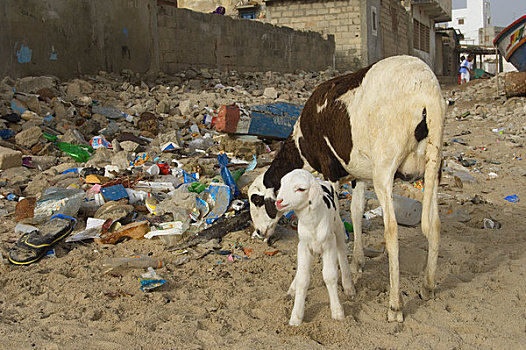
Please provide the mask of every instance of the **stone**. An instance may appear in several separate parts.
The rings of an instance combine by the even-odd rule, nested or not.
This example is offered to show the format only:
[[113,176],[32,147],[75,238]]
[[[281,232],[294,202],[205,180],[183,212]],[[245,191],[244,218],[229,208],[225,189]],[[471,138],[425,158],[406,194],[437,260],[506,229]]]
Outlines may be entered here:
[[124,141],[119,143],[122,149],[123,150],[127,152],[135,152],[138,148],[140,146],[139,144],[132,141]]
[[268,87],[267,89],[266,87],[263,93],[263,96],[266,98],[271,99],[275,99],[278,97],[278,93],[276,89],[272,87]]
[[156,113],[158,114],[163,113],[167,113],[169,110],[170,104],[163,100],[158,103],[155,109]]
[[22,165],[22,153],[8,148],[2,147],[0,147],[0,170],[3,170],[15,167],[18,167]]
[[21,146],[26,148],[30,148],[40,141],[39,140],[42,135],[42,131],[39,126],[35,126],[24,130],[16,134],[15,137],[16,143]]
[[191,112],[193,104],[193,101],[189,100],[184,100],[179,103],[179,109],[182,115],[187,115]]
[[24,194],[27,196],[37,196],[41,194],[44,190],[50,186],[45,175],[41,173],[35,175],[24,190]]
[[48,76],[40,76],[38,77],[26,77],[19,79],[16,83],[15,88],[17,92],[30,93],[35,93],[43,88],[47,88],[51,89],[55,87],[57,82],[56,78]]

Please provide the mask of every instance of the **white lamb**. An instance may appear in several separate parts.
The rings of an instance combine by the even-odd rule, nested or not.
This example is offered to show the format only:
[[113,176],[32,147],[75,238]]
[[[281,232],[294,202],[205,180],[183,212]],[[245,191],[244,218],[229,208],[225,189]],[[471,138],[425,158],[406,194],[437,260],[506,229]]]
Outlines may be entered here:
[[338,262],[340,267],[342,276],[342,284],[346,295],[351,296],[356,295],[347,258],[347,250],[344,234],[344,226],[339,215],[338,200],[335,190],[329,182],[317,180],[311,173],[302,169],[296,169],[284,176],[281,180],[281,185],[276,202],[276,207],[279,211],[294,210],[298,218],[298,235],[299,239],[297,257],[297,270],[296,275],[287,294],[295,296],[294,306],[290,317],[289,326],[299,326],[303,320],[306,294],[310,280],[310,268],[314,254],[321,254],[323,261],[323,276],[329,295],[332,318],[339,320],[344,319],[344,312],[338,297]]

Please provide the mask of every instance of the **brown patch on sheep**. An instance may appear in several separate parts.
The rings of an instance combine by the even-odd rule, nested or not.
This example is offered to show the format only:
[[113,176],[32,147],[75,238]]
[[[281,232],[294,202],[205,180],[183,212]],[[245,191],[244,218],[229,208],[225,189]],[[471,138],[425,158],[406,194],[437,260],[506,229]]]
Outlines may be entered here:
[[326,137],[336,153],[345,163],[349,163],[352,146],[352,141],[350,120],[345,105],[337,99],[347,92],[360,86],[367,72],[373,66],[369,66],[353,73],[337,77],[320,84],[314,91],[303,108],[299,121],[302,134],[298,141],[300,150],[296,146],[291,136],[287,139],[264,176],[263,183],[266,188],[272,188],[279,191],[281,178],[292,170],[304,167],[304,163],[300,155],[300,151],[311,167],[322,174],[331,181],[336,181],[349,175],[339,160],[333,153],[324,138]]
[[[350,120],[346,107],[338,98],[349,91],[359,87],[371,65],[354,73],[334,78],[319,85],[306,103],[299,121],[303,138],[298,139],[302,154],[312,168],[323,174],[325,178],[331,181],[335,181],[348,175],[336,155],[345,162],[349,162],[353,144],[352,140]],[[325,137],[335,152],[335,155],[326,142]]]

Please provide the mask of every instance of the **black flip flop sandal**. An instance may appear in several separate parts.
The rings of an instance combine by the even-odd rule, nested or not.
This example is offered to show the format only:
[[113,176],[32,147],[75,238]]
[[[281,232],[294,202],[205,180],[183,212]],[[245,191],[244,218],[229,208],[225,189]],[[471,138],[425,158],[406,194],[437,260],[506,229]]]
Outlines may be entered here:
[[28,265],[37,261],[42,258],[51,247],[71,233],[76,224],[76,219],[71,217],[60,214],[58,214],[51,217],[51,219],[41,227],[39,231],[33,231],[22,235],[18,240],[15,246],[9,251],[9,261],[14,264],[19,265]]

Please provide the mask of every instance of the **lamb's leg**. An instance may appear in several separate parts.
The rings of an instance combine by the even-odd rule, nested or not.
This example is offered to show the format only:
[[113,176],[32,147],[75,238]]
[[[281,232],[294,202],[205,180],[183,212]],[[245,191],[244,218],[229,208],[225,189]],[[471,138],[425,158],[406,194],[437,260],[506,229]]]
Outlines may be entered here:
[[364,212],[365,202],[365,182],[358,181],[354,189],[353,190],[351,206],[351,216],[353,225],[354,241],[353,255],[351,265],[351,271],[355,274],[361,273],[365,263],[362,238],[362,217]]
[[294,305],[289,322],[289,325],[294,326],[298,326],[302,323],[304,315],[304,307],[307,290],[310,282],[310,269],[312,261],[312,255],[306,244],[300,241],[298,245],[297,260],[298,262],[296,276],[293,282],[295,285],[295,298]]
[[354,297],[356,295],[356,291],[353,283],[352,276],[347,257],[347,246],[345,242],[345,229],[343,223],[338,215],[336,218],[336,230],[335,230],[338,260],[342,278],[342,284],[345,294],[350,297]]
[[394,321],[403,322],[402,304],[399,285],[399,257],[398,228],[394,210],[392,194],[394,170],[392,175],[387,166],[381,167],[379,166],[373,177],[375,191],[383,210],[384,232],[384,236],[389,258],[390,284],[388,320],[390,322]]
[[338,291],[337,287],[338,279],[338,255],[336,243],[334,240],[329,246],[328,249],[325,249],[322,254],[323,264],[323,268],[322,272],[323,276],[328,292],[330,301],[331,315],[333,319],[340,320],[344,319],[344,311],[338,297]]
[[291,296],[295,296],[295,292],[296,288],[295,283],[296,285],[296,278],[294,278],[288,290],[287,295]]

